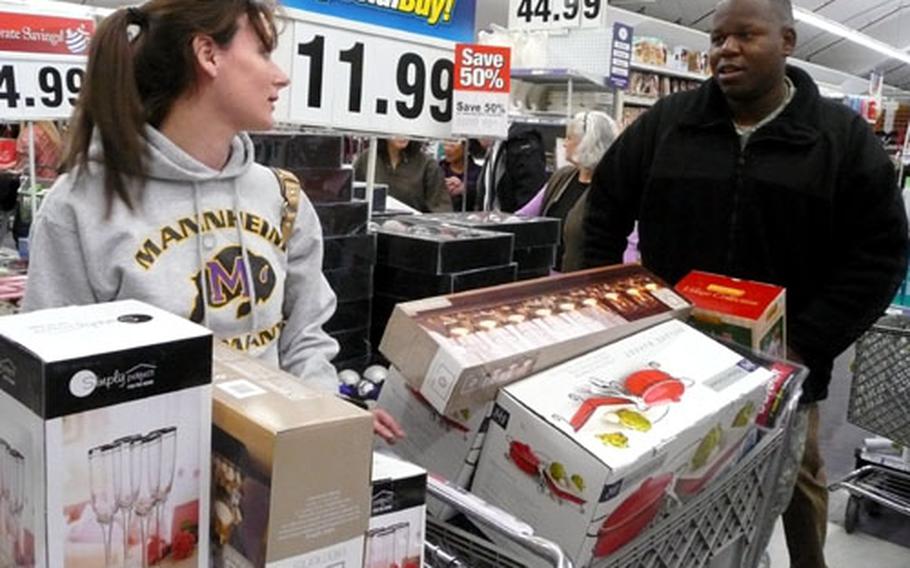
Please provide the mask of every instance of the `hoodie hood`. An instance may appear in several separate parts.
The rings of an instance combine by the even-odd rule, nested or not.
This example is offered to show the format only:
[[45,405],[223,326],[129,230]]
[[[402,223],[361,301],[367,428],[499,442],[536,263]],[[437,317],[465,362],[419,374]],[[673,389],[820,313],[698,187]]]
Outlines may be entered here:
[[[247,172],[254,162],[254,146],[248,135],[240,132],[232,139],[229,159],[221,170],[214,170],[191,156],[152,126],[146,125],[144,133],[148,152],[147,160],[148,178],[158,180],[180,182],[199,182],[215,180],[231,180],[240,176]],[[99,133],[95,131],[89,151],[89,158],[93,161],[99,160],[103,152]]]

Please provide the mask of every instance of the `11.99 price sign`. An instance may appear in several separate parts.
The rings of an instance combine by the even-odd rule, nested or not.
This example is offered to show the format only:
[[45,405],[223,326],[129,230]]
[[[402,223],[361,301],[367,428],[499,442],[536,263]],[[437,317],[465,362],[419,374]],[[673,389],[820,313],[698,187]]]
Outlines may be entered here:
[[603,10],[602,6],[608,0],[510,0],[509,13],[509,29],[545,29],[599,26],[603,20]]
[[452,111],[453,62],[451,50],[429,45],[399,42],[393,39],[305,22],[296,22],[291,67],[291,84],[289,118],[291,122],[353,130],[443,138],[449,136]]
[[62,118],[69,117],[82,85],[84,74],[84,63],[45,62],[29,60],[7,60],[0,63],[0,117],[10,120],[20,120]]

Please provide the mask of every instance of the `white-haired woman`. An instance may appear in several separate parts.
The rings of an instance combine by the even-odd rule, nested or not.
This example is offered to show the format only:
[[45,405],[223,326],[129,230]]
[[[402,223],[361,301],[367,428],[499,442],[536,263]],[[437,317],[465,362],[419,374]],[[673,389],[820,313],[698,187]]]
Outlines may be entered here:
[[555,269],[561,273],[581,269],[581,257],[584,238],[582,233],[588,192],[593,171],[607,150],[619,134],[619,128],[613,119],[603,112],[592,111],[577,113],[568,123],[564,144],[566,158],[571,164],[556,171],[549,180],[543,190],[517,214],[529,216],[536,215],[558,218],[562,221],[562,237],[558,250]]

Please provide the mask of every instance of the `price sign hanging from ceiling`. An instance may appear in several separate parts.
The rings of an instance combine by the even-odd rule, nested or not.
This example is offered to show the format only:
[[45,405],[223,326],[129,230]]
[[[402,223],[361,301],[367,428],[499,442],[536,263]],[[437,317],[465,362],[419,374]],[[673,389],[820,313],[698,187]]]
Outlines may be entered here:
[[94,21],[88,18],[66,17],[3,11],[0,15],[0,119],[10,120],[60,119],[69,117],[82,85],[89,42],[94,30]]
[[603,5],[607,0],[510,0],[508,25],[510,29],[556,29],[563,28],[596,27],[602,24],[604,17]]
[[291,123],[393,135],[450,138],[453,109],[452,92],[454,82],[453,39],[473,38],[474,0],[409,0],[364,2],[345,0],[286,0],[287,14],[294,21],[291,29],[280,38],[276,60],[290,71],[291,85],[288,95],[276,106],[276,119]]

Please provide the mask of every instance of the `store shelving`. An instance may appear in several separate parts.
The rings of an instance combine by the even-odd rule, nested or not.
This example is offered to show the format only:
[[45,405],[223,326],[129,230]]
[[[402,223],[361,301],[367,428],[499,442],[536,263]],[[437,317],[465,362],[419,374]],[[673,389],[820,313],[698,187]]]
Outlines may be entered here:
[[666,76],[695,81],[704,81],[708,79],[709,75],[687,71],[679,70],[667,67],[642,63],[633,61],[630,66],[632,71],[646,72]]
[[640,96],[632,95],[624,95],[622,99],[623,104],[628,106],[649,107],[653,106],[658,100],[657,98]]

